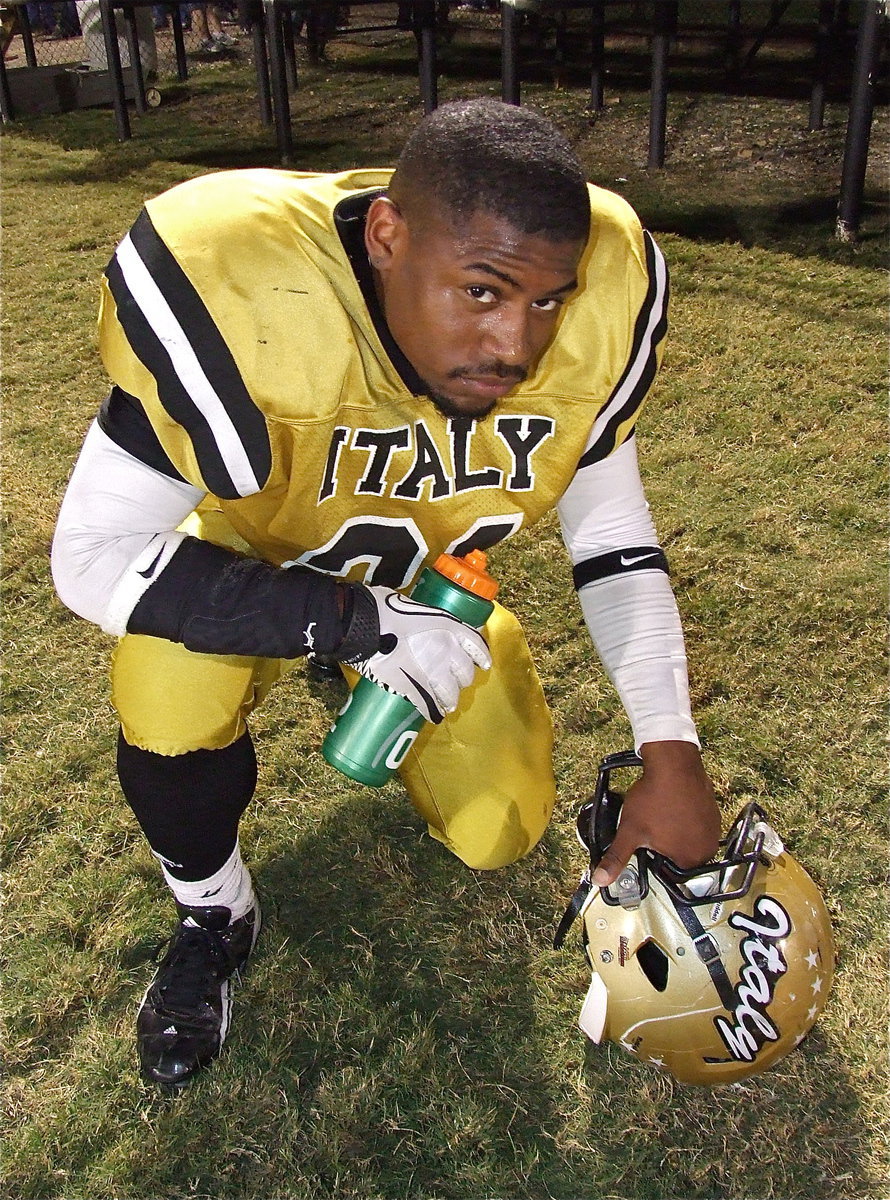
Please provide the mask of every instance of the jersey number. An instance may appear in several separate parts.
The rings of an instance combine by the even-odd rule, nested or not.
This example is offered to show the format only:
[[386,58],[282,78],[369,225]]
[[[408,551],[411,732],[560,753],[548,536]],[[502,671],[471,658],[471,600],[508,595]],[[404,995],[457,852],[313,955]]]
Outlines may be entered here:
[[[324,546],[307,552],[294,561],[301,565],[343,578],[357,565],[365,565],[363,582],[399,589],[409,585],[430,553],[428,545],[416,523],[410,518],[357,517],[348,519]],[[515,533],[522,524],[522,514],[505,515],[481,518],[447,547],[446,552],[458,556],[464,556],[474,549],[485,550]]]

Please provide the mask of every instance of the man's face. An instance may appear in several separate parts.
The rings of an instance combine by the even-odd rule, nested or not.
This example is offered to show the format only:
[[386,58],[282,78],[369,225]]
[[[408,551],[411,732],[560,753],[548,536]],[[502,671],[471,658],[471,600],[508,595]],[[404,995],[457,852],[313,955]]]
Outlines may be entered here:
[[409,223],[387,199],[375,200],[368,215],[366,238],[388,327],[394,339],[425,384],[434,403],[445,416],[482,417],[531,372],[551,339],[563,304],[577,287],[577,267],[583,248],[582,241],[556,242],[520,232],[503,219],[480,211],[458,229],[437,213],[425,214],[423,220]]

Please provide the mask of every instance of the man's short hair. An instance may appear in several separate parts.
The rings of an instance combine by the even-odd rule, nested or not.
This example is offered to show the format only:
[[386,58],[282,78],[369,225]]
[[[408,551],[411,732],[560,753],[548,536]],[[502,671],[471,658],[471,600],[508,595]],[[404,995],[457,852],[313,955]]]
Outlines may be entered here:
[[590,202],[582,166],[565,138],[548,120],[528,109],[484,99],[445,104],[423,120],[410,136],[400,156],[388,190],[391,199],[409,217],[433,205],[462,223],[481,211],[501,217],[522,233],[538,235],[555,242],[585,240],[589,232]]

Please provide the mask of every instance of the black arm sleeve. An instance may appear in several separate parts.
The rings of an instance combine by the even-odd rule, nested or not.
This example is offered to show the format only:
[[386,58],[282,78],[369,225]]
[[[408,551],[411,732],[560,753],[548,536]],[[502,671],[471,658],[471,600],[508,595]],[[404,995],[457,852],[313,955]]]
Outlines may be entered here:
[[312,651],[342,659],[375,653],[380,639],[374,599],[361,584],[344,584],[326,575],[298,568],[279,568],[189,536],[183,541],[162,572],[141,597],[128,620],[128,632],[159,637],[181,643],[194,652],[267,657],[294,658]]

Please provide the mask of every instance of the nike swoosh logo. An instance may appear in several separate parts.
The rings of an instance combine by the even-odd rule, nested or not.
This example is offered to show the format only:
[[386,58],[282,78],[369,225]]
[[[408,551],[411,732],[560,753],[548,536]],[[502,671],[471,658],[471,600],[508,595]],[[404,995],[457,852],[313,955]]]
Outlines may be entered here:
[[658,556],[657,552],[649,553],[632,557],[628,557],[623,554],[620,555],[620,563],[624,566],[631,566],[646,560],[654,558]]
[[150,579],[153,575],[158,564],[164,552],[164,547],[162,546],[152,562],[145,570],[137,571],[136,573],[146,579]]
[[440,723],[443,718],[438,706],[430,692],[416,679],[403,669],[402,673],[410,682],[417,691],[427,708],[427,716],[430,721],[434,723]]
[[397,615],[414,616],[421,612],[432,612],[438,617],[449,620],[458,625],[466,624],[457,617],[445,610],[413,600],[396,591],[385,598],[384,605]]
[[402,615],[416,613],[420,606],[418,602],[413,601],[397,592],[393,592],[385,597],[384,604],[392,611]]

